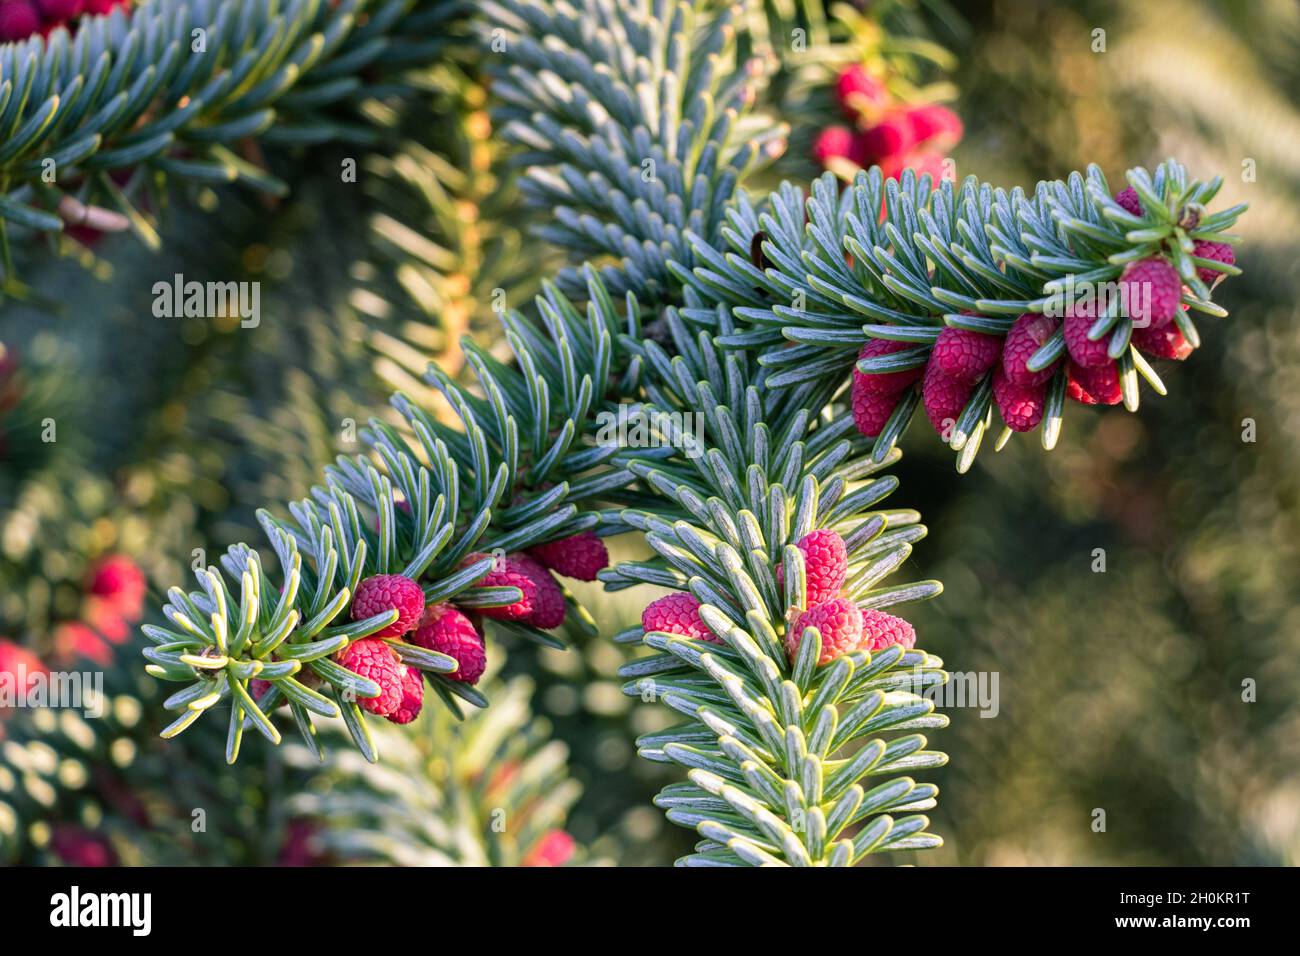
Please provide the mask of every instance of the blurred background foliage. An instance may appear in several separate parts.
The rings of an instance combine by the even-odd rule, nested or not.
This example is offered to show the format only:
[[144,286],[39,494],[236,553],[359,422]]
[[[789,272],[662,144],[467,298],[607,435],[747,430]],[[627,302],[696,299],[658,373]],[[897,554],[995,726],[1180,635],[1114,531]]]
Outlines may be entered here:
[[[948,842],[917,864],[1236,864],[1300,862],[1300,452],[1300,349],[1296,241],[1300,218],[1300,11],[1292,2],[1004,2],[839,4],[832,24],[818,2],[771,2],[752,21],[746,43],[776,51],[793,22],[835,53],[783,54],[767,107],[795,126],[779,175],[807,179],[812,138],[836,115],[829,87],[841,62],[902,56],[901,93],[950,94],[967,132],[954,153],[958,173],[1023,187],[1097,161],[1115,183],[1126,168],[1175,155],[1195,174],[1225,174],[1223,203],[1250,201],[1237,262],[1246,271],[1217,294],[1232,317],[1201,328],[1207,347],[1165,376],[1172,396],[1146,401],[1138,415],[1072,407],[1057,452],[1014,442],[960,479],[937,442],[904,440],[899,503],[922,510],[931,536],[915,550],[913,576],[943,579],[945,596],[912,612],[922,643],[958,672],[998,673],[998,716],[959,709],[937,744],[949,754],[935,826]],[[144,568],[156,608],[159,583],[181,580],[199,548],[210,563],[228,542],[254,539],[253,510],[303,495],[334,454],[356,452],[351,429],[384,412],[391,387],[424,394],[416,376],[427,357],[455,365],[455,337],[468,332],[493,347],[494,308],[523,306],[551,270],[552,255],[532,238],[486,114],[488,92],[469,64],[456,62],[413,73],[417,97],[359,104],[377,135],[367,144],[268,154],[265,161],[295,188],[284,201],[201,189],[177,202],[159,255],[117,236],[32,267],[27,278],[63,305],[58,315],[7,305],[0,311],[0,337],[18,370],[0,376],[0,634],[49,655],[53,627],[76,616],[88,566],[103,553],[127,552]],[[505,798],[478,775],[472,741],[502,734],[477,714],[458,730],[421,720],[378,770],[346,760],[315,770],[291,752],[225,769],[219,740],[162,744],[148,718],[160,700],[129,641],[105,679],[121,718],[85,731],[19,712],[0,725],[0,863],[61,860],[59,826],[105,833],[121,862],[524,861],[528,846],[495,842],[482,819]],[[542,768],[512,802],[576,838],[575,862],[667,864],[694,841],[649,804],[666,771],[637,758],[633,739],[663,716],[619,692],[623,651],[607,637],[636,622],[650,595],[576,586],[604,632],[598,639],[570,632],[568,651],[518,647],[498,663],[508,717]],[[152,317],[152,284],[179,272],[187,278],[261,281],[261,325]],[[192,833],[192,808],[252,807],[212,823],[207,840]],[[450,819],[449,831],[414,830],[413,810]],[[47,417],[58,423],[56,443],[31,439]],[[340,188],[340,168],[355,160],[358,183]],[[639,543],[617,540],[613,557],[631,557]],[[534,802],[542,789],[564,794],[555,806]],[[1243,681],[1255,682],[1256,701],[1243,702]]]

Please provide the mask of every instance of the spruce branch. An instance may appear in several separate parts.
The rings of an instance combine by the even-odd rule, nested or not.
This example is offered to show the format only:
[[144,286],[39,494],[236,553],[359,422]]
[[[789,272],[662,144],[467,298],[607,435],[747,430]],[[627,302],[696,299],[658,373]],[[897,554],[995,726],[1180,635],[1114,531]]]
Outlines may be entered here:
[[[167,612],[178,629],[152,628],[154,675],[190,683],[173,701],[180,730],[201,711],[229,698],[233,751],[246,722],[278,741],[278,733],[245,687],[254,675],[291,699],[309,750],[316,751],[298,664],[305,656],[335,706],[373,688],[324,656],[385,625],[388,617],[340,623],[361,575],[399,570],[421,579],[427,601],[450,600],[468,609],[511,602],[517,591],[479,586],[491,560],[460,564],[474,549],[515,550],[583,531],[640,530],[656,557],[623,563],[600,575],[609,590],[650,582],[692,595],[714,643],[640,627],[618,637],[654,652],[624,668],[628,694],[649,696],[682,713],[687,722],[639,741],[644,757],[686,767],[688,781],[665,789],[658,802],[703,838],[686,864],[852,865],[871,853],[936,845],[925,816],[938,791],[904,774],[945,762],[916,731],[946,724],[924,691],[946,679],[940,659],[901,644],[852,650],[819,663],[829,638],[817,627],[795,628],[810,585],[798,542],[814,529],[838,533],[847,551],[846,602],[872,610],[937,595],[939,583],[885,584],[925,532],[915,511],[877,508],[897,482],[878,473],[898,457],[897,440],[920,399],[913,389],[873,441],[858,435],[844,408],[849,380],[924,366],[945,328],[1003,338],[1016,315],[1045,313],[1064,281],[1108,281],[1130,262],[1159,254],[1176,265],[1188,307],[1216,312],[1198,267],[1230,272],[1192,254],[1197,241],[1224,241],[1238,210],[1207,211],[1217,185],[1191,182],[1175,163],[1129,176],[1143,212],[1133,216],[1114,203],[1098,169],[1024,194],[968,180],[959,186],[904,172],[899,181],[864,172],[842,193],[831,176],[815,182],[809,197],[789,183],[760,201],[736,190],[778,132],[745,114],[751,72],[735,69],[731,23],[707,4],[655,2],[631,9],[598,0],[577,5],[504,0],[487,5],[486,43],[503,42],[496,83],[507,138],[522,148],[525,195],[556,218],[542,237],[574,254],[574,267],[543,287],[534,320],[512,312],[502,318],[509,358],[461,340],[472,388],[434,366],[426,375],[456,416],[450,425],[400,393],[393,400],[407,427],[371,423],[368,455],[341,459],[287,521],[262,519],[282,568],[282,596],[247,546],[235,546],[224,561],[233,586],[212,569],[192,595],[173,589]],[[597,412],[625,400],[656,424],[654,448],[621,448],[592,440]],[[951,441],[965,470],[993,419],[987,376],[957,414]],[[1143,365],[1124,324],[1104,314],[1093,331],[1117,347],[1130,396]],[[356,706],[341,709],[363,754],[374,760],[375,745]],[[1043,431],[1055,443],[1066,381],[1058,371]],[[877,338],[911,344],[901,352],[858,360],[861,347]],[[449,704],[458,691],[436,675],[446,661],[415,655]],[[703,415],[708,439],[692,445],[682,415]],[[1032,370],[1051,367],[1053,343],[1045,342]],[[550,635],[513,625],[506,629],[553,646]],[[1193,340],[1196,330],[1180,316],[1177,328]]]

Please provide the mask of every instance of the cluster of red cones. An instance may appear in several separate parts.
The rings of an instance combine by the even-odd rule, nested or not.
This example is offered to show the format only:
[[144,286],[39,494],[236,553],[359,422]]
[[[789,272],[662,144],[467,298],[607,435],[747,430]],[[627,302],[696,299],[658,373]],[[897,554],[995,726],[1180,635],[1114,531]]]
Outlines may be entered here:
[[842,70],[836,82],[835,95],[841,113],[852,125],[834,125],[821,131],[813,146],[814,159],[823,167],[830,168],[839,160],[864,168],[879,165],[886,178],[897,178],[904,168],[912,168],[919,174],[930,173],[935,182],[943,178],[945,153],[961,139],[964,131],[960,118],[947,107],[934,103],[910,104],[898,102],[879,77],[859,63]]
[[[913,627],[901,618],[873,609],[862,609],[842,591],[848,569],[848,557],[844,539],[833,530],[821,529],[805,535],[796,545],[804,556],[806,589],[804,605],[790,607],[788,616],[794,619],[785,636],[785,649],[790,662],[794,661],[807,628],[816,628],[821,636],[820,666],[856,650],[877,651],[895,644],[911,649],[916,639]],[[658,599],[643,609],[642,620],[643,631],[672,634],[717,644],[726,643],[709,629],[700,614],[700,601],[690,593],[678,592]],[[778,584],[784,582],[784,564],[776,567]]]
[[20,41],[38,33],[47,37],[56,27],[65,26],[71,30],[75,29],[75,22],[84,15],[110,14],[115,8],[130,9],[133,0],[0,0],[0,42],[11,42]]
[[[426,603],[423,590],[415,580],[399,575],[374,575],[359,582],[349,613],[357,621],[396,609],[397,620],[374,634],[352,643],[336,656],[337,663],[380,686],[379,696],[357,699],[364,710],[400,724],[412,722],[422,710],[425,683],[420,669],[405,665],[387,640],[394,639],[450,656],[457,661],[459,667],[446,678],[474,685],[486,669],[487,657],[481,618],[485,617],[550,629],[561,626],[568,611],[564,593],[552,573],[587,581],[595,580],[597,573],[609,565],[608,553],[601,539],[589,531],[562,540],[539,545],[527,551],[498,557],[488,574],[476,583],[482,587],[515,587],[521,596],[509,604],[466,610],[450,602]],[[476,551],[463,558],[462,567],[489,556]],[[260,697],[269,687],[268,682],[254,681],[253,697]]]
[[[1094,295],[1065,305],[1063,317],[1031,312],[1018,317],[1004,337],[951,326],[938,332],[925,366],[871,375],[854,368],[851,402],[855,423],[864,436],[877,437],[908,390],[920,382],[922,403],[933,428],[946,442],[951,436],[957,420],[979,384],[990,375],[993,402],[1006,426],[1017,433],[1033,430],[1042,422],[1050,380],[1065,366],[1067,398],[1082,404],[1117,405],[1122,399],[1119,363],[1109,355],[1109,334],[1093,339],[1089,336],[1099,316]],[[1141,352],[1152,357],[1182,361],[1194,350],[1176,323],[1184,286],[1174,266],[1160,255],[1128,264],[1118,282],[1118,296],[1133,324],[1130,342]],[[876,358],[915,347],[916,343],[872,338],[861,348],[859,359]],[[1066,353],[1044,368],[1031,370],[1028,362],[1060,329]],[[1235,261],[1231,245],[1197,241],[1193,256],[1231,265]],[[1128,211],[1141,210],[1132,188],[1117,194],[1116,201]],[[1198,276],[1211,285],[1223,274],[1202,266]]]

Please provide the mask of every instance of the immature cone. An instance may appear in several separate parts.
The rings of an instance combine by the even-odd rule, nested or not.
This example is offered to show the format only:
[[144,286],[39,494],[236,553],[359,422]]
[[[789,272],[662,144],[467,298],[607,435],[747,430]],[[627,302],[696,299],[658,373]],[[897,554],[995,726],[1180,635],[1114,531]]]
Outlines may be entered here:
[[1003,343],[1002,358],[1002,368],[1011,384],[1023,386],[1039,385],[1049,381],[1060,365],[1059,359],[1040,371],[1032,372],[1027,368],[1028,360],[1054,335],[1059,323],[1055,318],[1035,313],[1025,313],[1014,322]]
[[83,12],[83,0],[37,0],[37,4],[41,14],[46,21],[57,23],[79,15]]
[[424,594],[418,583],[402,575],[390,574],[372,576],[359,581],[351,608],[352,620],[362,620],[396,608],[400,614],[395,622],[381,629],[369,637],[399,637],[411,630],[418,624],[424,609]]
[[82,658],[88,659],[102,667],[109,667],[113,658],[112,646],[86,624],[79,622],[69,622],[58,625],[53,636],[55,655],[60,662],[72,662]]
[[856,119],[862,106],[881,106],[888,100],[888,91],[862,64],[853,64],[842,71],[837,78],[835,88],[835,97],[841,111],[846,118],[852,120]]
[[1135,190],[1130,186],[1115,194],[1114,198],[1117,203],[1128,212],[1135,216],[1142,216],[1142,207],[1138,196]]
[[655,600],[643,610],[642,625],[645,632],[658,632],[684,636],[712,643],[721,644],[725,642],[715,636],[704,623],[699,613],[700,603],[693,595],[683,592],[675,592]]
[[850,130],[842,126],[832,126],[821,130],[814,142],[812,149],[813,158],[821,167],[826,167],[832,159],[848,159],[862,166],[865,158],[860,148],[858,140]]
[[483,638],[471,621],[464,613],[447,603],[430,604],[426,609],[420,625],[410,637],[410,643],[454,658],[459,664],[457,671],[445,676],[449,679],[471,684],[476,684],[486,667],[486,654]]
[[856,649],[860,649],[874,652],[898,644],[909,650],[915,646],[916,636],[912,625],[904,619],[873,609],[862,611],[862,641]]
[[[807,598],[807,605],[811,606],[836,597],[846,578],[848,561],[844,540],[837,532],[827,529],[818,529],[802,537],[795,545],[804,555]],[[776,571],[777,585],[784,585],[784,562],[778,562]]]
[[[95,629],[105,638],[115,644],[124,643],[131,635],[132,630],[128,619],[119,609],[118,605],[97,597],[87,597],[83,604],[82,615],[85,623]],[[138,620],[139,612],[129,616],[131,620]]]
[[926,367],[922,388],[922,400],[927,416],[936,432],[946,441],[951,437],[952,428],[972,394],[974,387],[972,383],[949,377],[932,363]]
[[1000,366],[994,370],[992,382],[993,399],[1005,424],[1015,432],[1026,432],[1038,427],[1044,413],[1047,384],[1023,386],[1011,383]]
[[905,113],[898,111],[893,111],[878,122],[858,135],[857,143],[870,162],[880,162],[886,158],[901,156],[917,145],[912,124]]
[[1158,328],[1133,329],[1131,343],[1141,351],[1158,357],[1180,361],[1186,359],[1194,349],[1174,323]]
[[10,0],[0,4],[0,42],[8,42],[22,40],[39,31],[41,27],[41,20],[39,12],[35,6],[25,0]]
[[[484,616],[500,620],[520,620],[528,617],[533,613],[537,600],[537,586],[533,579],[522,571],[510,557],[496,558],[494,566],[477,584],[486,587],[516,587],[521,593],[521,599],[507,605],[477,609]],[[480,552],[468,554],[461,564],[462,568],[490,556]]]
[[[260,705],[263,697],[268,693],[272,686],[272,682],[258,678],[254,678],[249,680],[247,688],[249,695]],[[285,703],[287,703],[287,699],[282,698],[280,702],[281,707]]]
[[861,380],[868,378],[855,370],[851,394],[852,413],[855,425],[861,434],[874,438],[880,435],[900,400],[897,395],[871,394],[861,387]]
[[[855,390],[859,388],[866,394],[896,396],[923,376],[924,369],[920,367],[900,371],[875,374],[867,374],[860,371],[855,366],[853,378]],[[914,343],[884,339],[872,338],[861,349],[858,356],[859,360],[887,355],[915,347]]]
[[1094,368],[1113,362],[1108,353],[1109,337],[1105,336],[1096,341],[1088,339],[1088,332],[1095,321],[1095,308],[1089,303],[1080,303],[1072,306],[1064,320],[1064,337],[1067,350],[1074,363],[1085,368]]
[[114,867],[120,865],[119,857],[106,837],[93,831],[78,826],[66,824],[56,824],[50,835],[49,847],[64,865],[75,867]]
[[554,829],[544,834],[534,847],[530,850],[521,863],[525,867],[559,867],[564,865],[572,858],[575,848],[575,841],[565,830]]
[[137,620],[143,611],[143,602],[146,590],[146,582],[144,574],[132,559],[122,554],[113,554],[99,560],[91,567],[87,588],[90,593],[111,604],[122,616]]
[[397,724],[409,724],[421,713],[424,696],[425,683],[422,671],[417,668],[406,666],[402,678],[402,699],[397,709],[391,714],[387,715],[386,719]]
[[1110,405],[1118,404],[1123,398],[1118,368],[1115,363],[1095,368],[1083,368],[1070,361],[1067,367],[1067,397],[1082,404],[1093,405],[1097,404]]
[[1182,284],[1177,272],[1169,262],[1160,257],[1153,257],[1133,263],[1126,267],[1120,279],[1121,293],[1126,303],[1135,328],[1164,326],[1173,320],[1179,308],[1182,290]]
[[562,624],[566,613],[566,606],[563,593],[559,586],[546,568],[526,554],[513,554],[508,559],[512,567],[533,581],[535,588],[535,597],[532,609],[529,614],[520,619],[521,623],[528,624],[541,629],[555,628]]
[[947,107],[937,104],[929,104],[908,109],[905,114],[912,131],[912,137],[916,143],[927,143],[934,140],[936,146],[951,145],[961,139],[964,131],[963,124],[959,116]]
[[560,575],[582,581],[596,581],[598,572],[609,566],[609,555],[603,540],[591,531],[585,531],[562,539],[533,546],[528,553],[541,564]]
[[946,327],[939,334],[932,348],[929,362],[949,378],[972,383],[978,380],[997,362],[1001,352],[1002,340],[996,336],[984,334],[963,329]]
[[795,660],[805,629],[811,627],[817,628],[821,636],[821,651],[817,664],[824,665],[834,659],[858,648],[863,635],[863,615],[859,608],[851,601],[845,598],[836,598],[811,606],[798,617],[794,625],[786,632],[785,645],[788,657],[791,662]]
[[316,821],[305,818],[295,818],[288,822],[286,836],[276,856],[275,865],[282,867],[301,867],[322,865],[328,862],[328,857],[321,846],[319,837],[322,827]]
[[[1235,254],[1233,248],[1230,244],[1199,240],[1194,245],[1193,256],[1200,258],[1207,259],[1230,265],[1235,265]],[[1206,283],[1212,285],[1226,274],[1207,267],[1199,267],[1197,273],[1201,280]]]
[[363,709],[380,716],[387,716],[397,711],[403,699],[403,667],[396,655],[384,640],[372,637],[353,642],[336,656],[337,663],[349,670],[378,684],[381,692],[379,696],[374,698],[356,697],[356,703]]

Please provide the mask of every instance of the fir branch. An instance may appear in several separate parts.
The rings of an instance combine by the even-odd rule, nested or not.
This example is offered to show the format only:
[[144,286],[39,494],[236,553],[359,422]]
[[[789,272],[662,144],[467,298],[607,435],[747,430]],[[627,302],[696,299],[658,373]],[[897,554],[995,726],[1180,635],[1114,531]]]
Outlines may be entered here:
[[[563,828],[567,813],[580,794],[580,787],[568,774],[566,745],[551,738],[549,724],[531,713],[532,684],[526,677],[504,683],[494,678],[485,682],[494,706],[471,715],[458,726],[446,711],[435,715],[416,737],[400,729],[384,727],[378,731],[386,757],[382,766],[367,765],[357,754],[344,754],[330,766],[317,771],[319,785],[303,791],[290,800],[294,812],[301,817],[329,822],[317,838],[326,857],[337,863],[382,863],[411,866],[510,866],[542,864],[548,840],[567,841]],[[317,761],[308,749],[294,745],[285,752],[289,765],[314,770]]]
[[[1032,195],[994,188],[969,176],[961,185],[904,172],[900,180],[884,180],[878,168],[863,172],[842,192],[829,172],[814,183],[809,197],[788,182],[758,205],[742,192],[728,210],[725,254],[704,237],[690,236],[697,266],[669,265],[674,274],[708,301],[726,306],[741,321],[719,340],[728,348],[766,350],[760,361],[770,372],[765,385],[777,389],[830,376],[843,380],[868,339],[887,339],[911,344],[905,350],[857,361],[856,369],[866,375],[923,367],[941,330],[948,327],[1004,338],[1018,316],[1032,312],[1059,316],[1081,298],[1075,292],[1115,282],[1128,264],[1158,256],[1172,263],[1184,288],[1176,326],[1192,348],[1201,341],[1187,309],[1220,318],[1228,313],[1211,300],[1211,286],[1197,270],[1206,269],[1216,276],[1240,274],[1236,266],[1193,256],[1196,242],[1235,243],[1229,231],[1245,205],[1210,213],[1207,208],[1222,182],[1190,180],[1182,166],[1170,159],[1151,174],[1139,166],[1126,175],[1142,202],[1142,215],[1129,214],[1112,197],[1102,171],[1094,166],[1063,181],[1039,183]],[[1139,375],[1163,396],[1166,388],[1131,338],[1135,327],[1116,299],[1088,333],[1093,342],[1108,337],[1111,358],[1119,361],[1126,408],[1137,411]],[[993,403],[986,387],[976,389],[945,439],[958,454],[958,470],[967,470],[993,422]],[[1048,389],[1049,403],[1042,425],[1043,446],[1050,451],[1058,440],[1068,371],[1063,361]],[[901,435],[918,403],[904,400],[876,443],[873,454],[880,462]],[[1060,330],[1030,362],[1031,369],[1047,369],[1064,354]],[[716,310],[686,309],[687,319],[716,327]]]
[[[375,92],[361,78],[380,68],[394,78],[390,90],[404,89],[397,71],[437,56],[449,39],[430,39],[430,30],[445,34],[449,23],[464,10],[449,0],[294,0],[288,4],[273,0],[153,0],[130,13],[86,18],[73,36],[59,29],[48,36],[0,46],[0,242],[7,250],[10,234],[57,233],[66,225],[60,210],[108,207],[123,214],[140,239],[156,248],[159,240],[148,210],[162,208],[162,191],[170,180],[204,186],[235,182],[280,195],[287,185],[230,147],[250,138],[287,145],[311,145],[334,139],[368,137],[367,130],[337,109]],[[8,260],[0,270],[4,292],[20,291]],[[130,180],[120,186],[109,173],[130,169]]]
[[[852,865],[871,853],[936,846],[941,842],[920,812],[935,805],[936,787],[902,776],[875,782],[872,778],[943,765],[947,757],[927,750],[923,735],[893,733],[947,725],[922,691],[947,679],[938,657],[896,645],[872,653],[861,649],[818,667],[822,638],[815,628],[805,631],[796,657],[787,658],[788,630],[808,599],[804,563],[795,543],[815,529],[832,529],[846,541],[850,561],[843,595],[861,607],[879,609],[938,595],[938,581],[884,585],[925,532],[916,512],[869,510],[893,490],[897,480],[876,476],[898,453],[874,464],[849,424],[820,417],[826,401],[795,411],[780,392],[763,392],[745,355],[726,354],[705,334],[692,344],[678,323],[677,356],[665,377],[682,384],[681,396],[649,385],[667,404],[644,409],[676,454],[671,460],[628,450],[625,462],[661,499],[654,511],[625,511],[624,520],[645,534],[658,559],[621,565],[600,575],[610,589],[650,582],[688,591],[701,602],[700,615],[721,645],[638,628],[618,636],[658,652],[624,666],[625,694],[661,702],[687,717],[686,722],[639,739],[641,756],[686,767],[690,783],[669,785],[656,800],[674,822],[697,829],[703,838],[684,865]],[[671,424],[689,409],[703,409],[709,423],[706,449],[683,442]],[[783,566],[783,586],[773,572]]]
[[[586,317],[552,287],[538,303],[545,331],[515,312],[502,318],[518,366],[506,366],[466,340],[462,343],[481,398],[432,365],[426,380],[441,391],[458,419],[458,428],[442,423],[398,392],[391,402],[406,422],[406,434],[374,418],[361,435],[371,454],[339,458],[308,498],[289,504],[290,520],[257,514],[281,570],[273,579],[257,553],[244,544],[232,546],[221,560],[225,575],[215,567],[196,571],[200,591],[171,588],[164,614],[170,626],[146,625],[148,672],[162,680],[186,683],[166,704],[180,715],[163,733],[173,737],[218,704],[231,703],[227,760],[237,759],[244,729],[251,725],[277,745],[281,736],[266,711],[285,698],[307,745],[315,746],[312,716],[344,716],[356,744],[372,762],[379,756],[355,697],[375,697],[379,688],[331,660],[341,650],[391,624],[395,612],[354,622],[346,614],[358,582],[371,575],[397,573],[422,582],[426,603],[450,601],[470,608],[508,604],[520,599],[517,589],[475,587],[493,568],[493,558],[474,559],[472,552],[511,552],[594,528],[608,534],[621,526],[579,506],[590,499],[612,500],[633,475],[612,461],[617,448],[589,443],[598,402],[617,390],[614,375],[619,317],[600,282],[592,275]],[[447,704],[459,713],[458,697],[480,707],[486,700],[472,688],[441,676],[455,669],[455,660],[390,640],[403,661],[429,673],[429,682]],[[554,636],[514,622],[509,631],[553,647]],[[270,682],[269,694],[254,702],[247,690],[252,679]],[[631,371],[619,385],[636,383]]]
[[[422,579],[427,599],[477,605],[511,598],[473,587],[488,568],[458,566],[473,547],[513,550],[589,528],[642,531],[657,557],[623,564],[601,575],[610,590],[651,582],[693,594],[718,645],[638,628],[620,637],[657,652],[625,667],[629,694],[647,693],[685,715],[687,723],[640,741],[645,757],[686,767],[690,779],[659,796],[671,818],[702,833],[692,864],[851,864],[874,852],[936,845],[922,812],[935,804],[935,787],[898,774],[944,762],[914,730],[945,725],[923,692],[946,678],[936,657],[899,646],[853,651],[817,667],[823,635],[808,627],[787,657],[792,617],[807,601],[807,576],[796,542],[813,528],[835,530],[847,544],[849,601],[872,610],[938,594],[938,582],[885,585],[924,532],[914,511],[876,509],[895,483],[876,474],[895,459],[903,412],[874,443],[859,437],[839,404],[858,349],[873,336],[915,342],[913,349],[858,365],[864,375],[920,365],[944,325],[1000,336],[1015,313],[1041,311],[1063,277],[1103,279],[1132,259],[1159,252],[1175,262],[1193,308],[1216,311],[1188,253],[1195,239],[1223,240],[1238,210],[1207,213],[1215,186],[1189,182],[1177,164],[1129,175],[1145,213],[1128,222],[1097,172],[1039,186],[1032,197],[968,181],[959,187],[904,173],[900,182],[865,173],[841,195],[831,177],[815,183],[811,200],[788,184],[760,203],[734,191],[757,157],[753,143],[741,144],[747,74],[724,75],[732,41],[728,20],[697,4],[658,2],[630,10],[597,0],[579,6],[506,0],[488,5],[487,41],[503,40],[510,57],[496,81],[508,138],[523,148],[527,196],[556,215],[544,237],[588,261],[543,288],[536,323],[514,312],[502,317],[513,364],[463,342],[472,390],[434,366],[426,379],[443,394],[460,424],[447,425],[399,394],[394,400],[409,434],[375,421],[365,436],[372,455],[339,461],[288,522],[263,519],[286,580],[281,598],[247,547],[232,548],[225,563],[241,597],[214,573],[200,572],[201,592],[173,594],[168,611],[181,631],[152,628],[154,674],[192,683],[172,700],[181,721],[233,694],[232,743],[248,721],[274,740],[279,735],[246,693],[246,679],[261,672],[304,709],[293,666],[303,657],[374,632],[386,618],[336,625],[361,574],[402,570]],[[596,412],[622,399],[657,422],[659,447],[622,449],[591,441]],[[956,424],[964,469],[991,421],[987,387],[979,388]],[[335,692],[369,690],[355,674],[309,661]],[[709,439],[690,446],[673,416],[705,415]],[[359,713],[348,724],[363,754],[376,755]],[[642,179],[640,160],[652,161],[655,175]]]
[[[742,178],[782,151],[785,128],[748,113],[758,81],[771,64],[736,62],[734,12],[706,2],[587,0],[575,4],[515,0],[485,3],[484,39],[491,53],[504,139],[522,148],[516,160],[527,168],[521,187],[528,200],[554,217],[536,231],[544,239],[570,251],[575,266],[590,259],[602,264],[600,276],[615,295],[634,289],[645,303],[668,298],[676,283],[666,269],[669,260],[693,261],[686,233],[716,238],[725,206]],[[585,283],[577,269],[562,271],[558,283],[566,292],[579,293]]]

